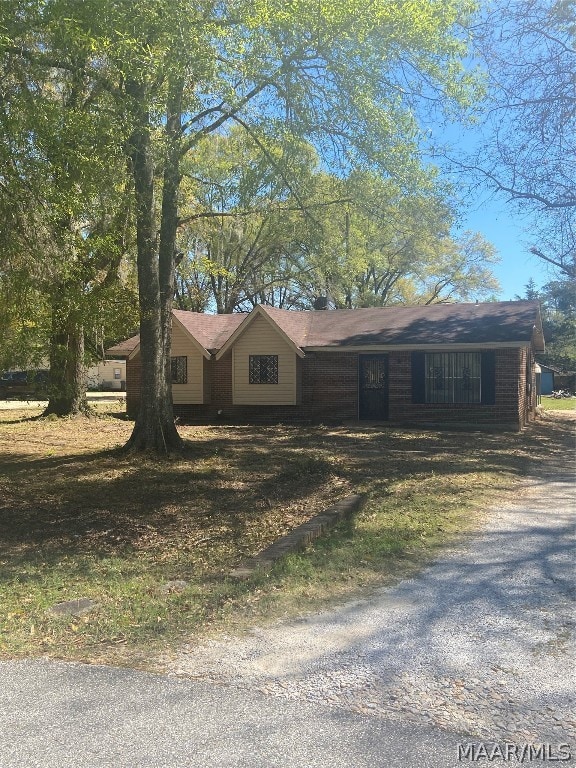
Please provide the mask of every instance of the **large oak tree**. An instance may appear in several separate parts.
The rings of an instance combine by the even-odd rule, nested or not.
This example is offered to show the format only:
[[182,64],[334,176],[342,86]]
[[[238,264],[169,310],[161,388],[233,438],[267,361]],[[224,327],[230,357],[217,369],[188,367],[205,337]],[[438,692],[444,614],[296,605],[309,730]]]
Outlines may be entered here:
[[18,22],[3,44],[3,53],[17,58],[22,65],[45,66],[62,79],[76,78],[89,85],[95,101],[106,92],[124,126],[119,136],[132,174],[136,216],[142,369],[141,407],[128,448],[166,451],[180,447],[181,442],[173,421],[170,387],[170,331],[183,160],[207,135],[225,131],[235,123],[258,141],[281,126],[310,141],[330,166],[370,165],[409,189],[423,177],[417,153],[418,129],[415,117],[418,108],[442,98],[449,105],[469,98],[469,79],[460,64],[467,51],[463,25],[476,6],[471,0],[377,0],[373,2],[308,0],[237,0],[227,3],[178,0],[8,0],[8,10]]
[[[77,51],[76,69],[62,72],[41,58],[26,57],[6,43],[7,53],[0,65],[0,236],[3,246],[0,256],[0,321],[3,331],[0,341],[0,362],[4,365],[44,367],[49,359],[51,376],[46,414],[71,415],[87,410],[85,373],[87,360],[96,356],[96,345],[103,342],[106,326],[109,334],[125,333],[134,325],[134,302],[125,279],[129,274],[125,258],[130,249],[132,204],[125,159],[116,135],[123,127],[111,108],[111,99],[95,92],[94,84],[81,75],[83,64],[91,54]],[[12,37],[26,39],[23,13],[2,7],[2,29]]]

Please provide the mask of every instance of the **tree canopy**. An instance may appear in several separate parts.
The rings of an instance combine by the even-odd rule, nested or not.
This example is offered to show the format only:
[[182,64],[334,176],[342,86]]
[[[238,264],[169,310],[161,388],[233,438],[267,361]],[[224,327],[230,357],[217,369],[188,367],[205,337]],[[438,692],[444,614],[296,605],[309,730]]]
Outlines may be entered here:
[[538,289],[532,278],[525,286],[525,292],[523,296],[516,296],[520,299],[539,300],[542,310],[543,328],[546,341],[546,352],[538,359],[542,363],[556,367],[560,370],[572,373],[576,371],[576,282],[572,280],[553,280]]
[[402,190],[394,180],[366,170],[354,170],[344,177],[322,171],[315,149],[305,143],[269,143],[261,148],[243,131],[234,129],[228,136],[207,136],[196,157],[187,159],[181,193],[176,296],[179,308],[223,313],[249,309],[260,302],[287,308],[311,308],[318,297],[327,296],[333,306],[348,308],[491,298],[499,287],[489,268],[495,260],[494,250],[479,234],[467,233],[457,241],[451,233],[455,217],[448,193],[432,177],[413,191]]
[[[0,231],[4,245],[0,261],[0,291],[3,296],[2,319],[6,331],[0,346],[0,357],[12,363],[44,365],[50,360],[51,378],[48,411],[65,415],[85,409],[85,361],[96,356],[108,333],[110,337],[134,326],[134,287],[125,257],[133,240],[130,231],[132,205],[127,182],[126,163],[115,133],[122,128],[103,98],[96,100],[89,84],[77,73],[65,78],[53,67],[8,53],[2,60],[0,92],[0,123],[4,140],[0,150]],[[5,31],[14,34],[22,24],[22,13],[2,19]]]
[[[232,124],[240,127],[264,150],[270,140],[288,136],[309,141],[326,167],[344,174],[356,167],[372,168],[403,190],[416,190],[430,178],[419,157],[417,113],[435,103],[450,109],[474,99],[475,85],[462,63],[467,51],[466,21],[476,8],[472,0],[419,0],[418,4],[401,0],[378,0],[368,5],[357,0],[329,3],[306,0],[241,0],[228,4],[182,0],[8,0],[3,7],[0,35],[1,51],[11,67],[27,74],[42,71],[63,91],[72,91],[78,83],[84,105],[90,104],[98,117],[108,116],[114,126],[115,151],[126,160],[131,178],[135,217],[142,368],[142,402],[129,447],[135,449],[170,450],[180,443],[173,421],[170,392],[170,326],[178,247],[179,209],[186,157],[195,155],[206,136],[228,133]],[[86,141],[97,138],[88,120]],[[30,91],[24,95],[33,101],[38,95]]]

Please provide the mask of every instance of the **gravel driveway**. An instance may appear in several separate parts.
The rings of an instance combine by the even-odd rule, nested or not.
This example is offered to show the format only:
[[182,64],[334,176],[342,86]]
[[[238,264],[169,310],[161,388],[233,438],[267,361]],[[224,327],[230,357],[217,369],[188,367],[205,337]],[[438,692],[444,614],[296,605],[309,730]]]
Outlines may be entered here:
[[413,578],[380,590],[367,598],[327,612],[253,631],[242,638],[222,638],[197,646],[186,646],[165,662],[170,674],[223,682],[238,688],[256,689],[274,697],[314,702],[397,721],[436,725],[481,739],[576,745],[574,715],[575,665],[573,637],[574,619],[574,481],[572,456],[559,467],[538,466],[517,495],[491,510],[484,528]]

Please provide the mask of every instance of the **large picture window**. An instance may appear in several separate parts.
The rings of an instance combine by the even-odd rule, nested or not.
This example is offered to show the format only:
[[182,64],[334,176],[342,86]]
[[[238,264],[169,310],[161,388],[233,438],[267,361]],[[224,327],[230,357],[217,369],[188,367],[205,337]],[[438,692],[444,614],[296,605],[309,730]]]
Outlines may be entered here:
[[278,355],[249,355],[249,384],[278,384]]
[[471,352],[462,353],[426,353],[425,358],[425,403],[481,403],[481,353]]
[[187,356],[178,356],[176,357],[171,357],[171,380],[172,384],[187,384]]

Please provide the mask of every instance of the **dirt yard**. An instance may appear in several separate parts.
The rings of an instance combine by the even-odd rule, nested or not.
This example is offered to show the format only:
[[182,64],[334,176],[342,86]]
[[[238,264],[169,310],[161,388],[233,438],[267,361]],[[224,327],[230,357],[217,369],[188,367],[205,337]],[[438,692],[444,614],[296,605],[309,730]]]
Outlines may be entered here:
[[[137,663],[151,645],[176,642],[183,634],[203,633],[222,625],[238,626],[257,617],[281,615],[348,595],[387,579],[477,523],[486,500],[510,491],[539,456],[562,455],[570,449],[574,413],[549,414],[521,434],[416,430],[354,426],[180,427],[187,446],[183,455],[170,460],[125,457],[116,451],[130,435],[131,425],[114,406],[93,419],[36,419],[27,411],[9,410],[0,412],[0,576],[3,584],[0,653],[9,656],[45,654],[94,660],[113,658]],[[338,499],[360,491],[368,500],[362,514],[302,555],[289,558],[272,573],[239,586],[227,576],[235,566]],[[81,598],[93,600],[98,607],[85,617],[52,617],[48,609],[57,602]],[[166,594],[162,586],[174,579],[186,583],[184,590]]]

